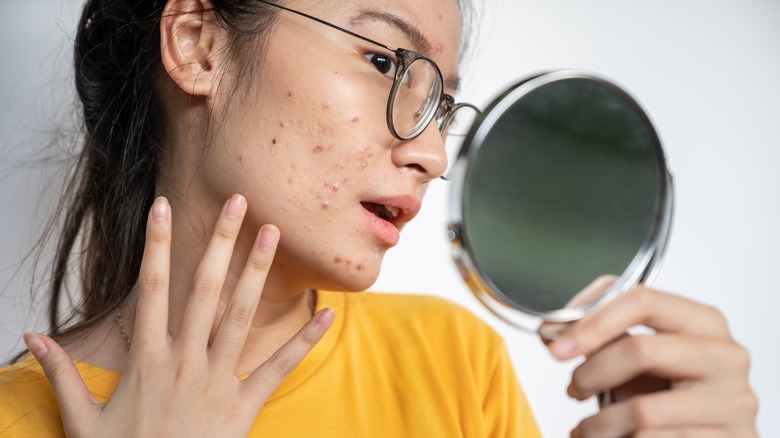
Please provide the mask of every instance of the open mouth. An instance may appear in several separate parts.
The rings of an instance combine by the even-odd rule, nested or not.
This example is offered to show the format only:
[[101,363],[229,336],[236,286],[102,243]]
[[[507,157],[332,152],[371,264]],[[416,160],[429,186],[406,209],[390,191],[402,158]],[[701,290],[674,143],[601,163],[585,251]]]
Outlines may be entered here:
[[395,224],[402,212],[400,208],[392,206],[370,202],[361,202],[361,205],[367,210],[381,219],[391,223]]

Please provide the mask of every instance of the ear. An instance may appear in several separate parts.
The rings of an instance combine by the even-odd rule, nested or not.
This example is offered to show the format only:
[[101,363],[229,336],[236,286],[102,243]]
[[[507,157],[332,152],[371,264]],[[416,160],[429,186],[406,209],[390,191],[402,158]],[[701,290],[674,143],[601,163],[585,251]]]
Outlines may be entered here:
[[161,56],[164,67],[171,79],[185,92],[192,95],[208,96],[214,88],[219,60],[216,55],[223,33],[219,27],[209,0],[169,0],[164,8],[160,25],[161,47]]

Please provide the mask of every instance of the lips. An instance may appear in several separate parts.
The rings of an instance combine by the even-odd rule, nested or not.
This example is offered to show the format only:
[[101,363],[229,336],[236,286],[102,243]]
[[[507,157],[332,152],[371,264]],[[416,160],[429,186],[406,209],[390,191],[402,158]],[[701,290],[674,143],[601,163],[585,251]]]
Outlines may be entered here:
[[399,229],[406,223],[413,219],[419,211],[420,207],[420,202],[414,196],[397,196],[395,197],[387,197],[364,200],[360,202],[363,208],[370,220],[371,228],[375,235],[383,242],[390,246],[394,246],[399,241]]

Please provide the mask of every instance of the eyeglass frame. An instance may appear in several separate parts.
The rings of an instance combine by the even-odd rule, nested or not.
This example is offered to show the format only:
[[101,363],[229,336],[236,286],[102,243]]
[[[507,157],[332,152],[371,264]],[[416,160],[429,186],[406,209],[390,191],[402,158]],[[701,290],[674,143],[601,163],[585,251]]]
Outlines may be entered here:
[[[422,134],[433,120],[437,119],[437,125],[441,133],[445,133],[452,119],[452,115],[459,109],[463,107],[469,107],[479,112],[478,108],[471,104],[463,102],[456,104],[453,96],[444,92],[444,83],[443,76],[439,67],[431,58],[425,55],[411,50],[400,48],[394,48],[314,16],[265,0],[257,0],[260,2],[295,14],[312,20],[392,52],[396,57],[397,65],[392,87],[388,99],[386,111],[386,121],[389,130],[396,139],[404,141],[411,140]],[[431,108],[431,114],[425,117],[429,119],[417,129],[407,136],[400,135],[395,128],[393,121],[393,109],[398,90],[401,84],[401,79],[407,70],[407,66],[411,66],[418,59],[423,59],[432,65],[437,76],[440,90],[439,104]],[[437,114],[442,114],[440,123],[437,118]]]

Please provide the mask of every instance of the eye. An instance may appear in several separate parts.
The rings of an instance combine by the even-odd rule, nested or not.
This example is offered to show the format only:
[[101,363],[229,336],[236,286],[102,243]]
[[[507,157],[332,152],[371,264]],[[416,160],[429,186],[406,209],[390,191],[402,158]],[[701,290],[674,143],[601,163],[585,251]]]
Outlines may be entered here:
[[389,56],[383,54],[375,53],[369,53],[365,55],[365,56],[368,61],[381,73],[387,77],[393,79],[395,75],[397,66],[395,60]]

